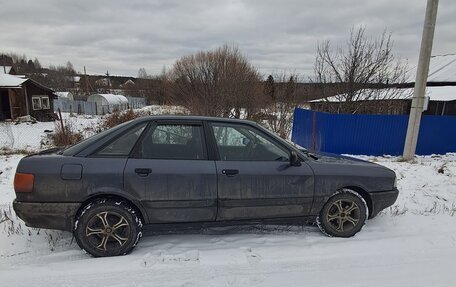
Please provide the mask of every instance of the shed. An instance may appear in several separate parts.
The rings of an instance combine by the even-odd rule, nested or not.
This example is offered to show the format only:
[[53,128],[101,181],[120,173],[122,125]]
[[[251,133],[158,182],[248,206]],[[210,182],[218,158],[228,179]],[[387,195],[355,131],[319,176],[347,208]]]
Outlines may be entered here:
[[53,102],[55,95],[53,90],[33,80],[20,76],[0,73],[0,120],[16,119],[16,118],[29,115],[40,121],[49,121],[54,119]]
[[122,95],[108,94],[93,94],[88,97],[87,102],[95,102],[96,106],[97,114],[102,115],[113,112],[115,110],[123,110],[128,109],[128,101],[126,97]]

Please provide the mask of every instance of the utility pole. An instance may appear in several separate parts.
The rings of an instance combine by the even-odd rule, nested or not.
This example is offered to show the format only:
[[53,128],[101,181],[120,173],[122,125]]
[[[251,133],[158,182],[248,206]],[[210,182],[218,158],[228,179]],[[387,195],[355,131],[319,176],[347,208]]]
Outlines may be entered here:
[[438,0],[428,0],[426,10],[419,59],[411,107],[406,137],[403,154],[403,158],[406,160],[411,160],[415,155],[421,118],[421,113],[422,115],[425,99],[425,91],[429,69],[429,65],[432,49],[435,26],[438,7]]

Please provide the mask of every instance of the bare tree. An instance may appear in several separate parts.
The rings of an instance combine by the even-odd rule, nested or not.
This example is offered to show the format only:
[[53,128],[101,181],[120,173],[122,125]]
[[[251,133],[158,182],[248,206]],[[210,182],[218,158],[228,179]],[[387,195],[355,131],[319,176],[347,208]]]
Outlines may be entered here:
[[170,104],[172,103],[171,92],[171,87],[172,87],[171,83],[168,78],[167,73],[165,68],[164,68],[161,73],[161,74],[155,77],[156,83],[157,83],[155,95],[156,102],[160,105],[166,104]]
[[147,79],[148,77],[148,75],[145,68],[143,67],[138,70],[137,78],[142,79]]
[[41,64],[37,58],[35,56],[34,62],[33,60],[35,68],[38,70],[40,70],[42,68]]
[[351,30],[350,37],[345,47],[339,46],[334,47],[329,40],[318,44],[317,49],[317,54],[314,66],[314,73],[313,82],[321,84],[321,90],[322,96],[328,96],[327,92],[329,88],[335,95],[338,105],[328,105],[330,112],[341,113],[357,113],[368,100],[377,99],[394,99],[402,92],[398,89],[388,88],[396,85],[404,83],[406,79],[406,65],[395,59],[392,50],[393,44],[390,33],[383,32],[379,38],[370,38],[365,35],[365,28],[362,27],[357,29],[353,28]]
[[238,48],[225,45],[211,51],[202,51],[195,54],[183,57],[176,62],[169,74],[173,83],[175,101],[180,102],[189,109],[192,114],[215,116],[226,116],[241,118],[241,109],[253,110],[255,105],[258,92],[257,86],[260,81],[260,77],[257,71],[240,52]]
[[160,75],[155,76],[151,75],[148,75],[145,68],[140,68],[138,71],[138,75],[133,88],[129,91],[130,95],[138,97],[142,97],[146,98],[149,104],[156,104],[160,105],[167,104],[172,104],[171,99],[170,82],[167,75],[166,70],[163,70]]

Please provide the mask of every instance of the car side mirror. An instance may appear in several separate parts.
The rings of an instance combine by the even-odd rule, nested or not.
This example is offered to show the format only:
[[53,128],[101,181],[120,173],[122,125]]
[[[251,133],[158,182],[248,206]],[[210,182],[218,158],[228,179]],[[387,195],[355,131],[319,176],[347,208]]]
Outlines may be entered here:
[[301,162],[299,158],[299,157],[295,151],[291,151],[290,156],[290,165],[293,166],[301,166]]

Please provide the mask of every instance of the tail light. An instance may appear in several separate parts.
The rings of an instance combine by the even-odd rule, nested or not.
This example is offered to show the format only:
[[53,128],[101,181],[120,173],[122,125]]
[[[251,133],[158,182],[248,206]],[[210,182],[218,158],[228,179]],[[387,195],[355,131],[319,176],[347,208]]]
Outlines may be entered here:
[[32,192],[34,183],[34,176],[33,174],[21,173],[17,173],[15,174],[14,183],[14,188],[16,193],[27,192]]

